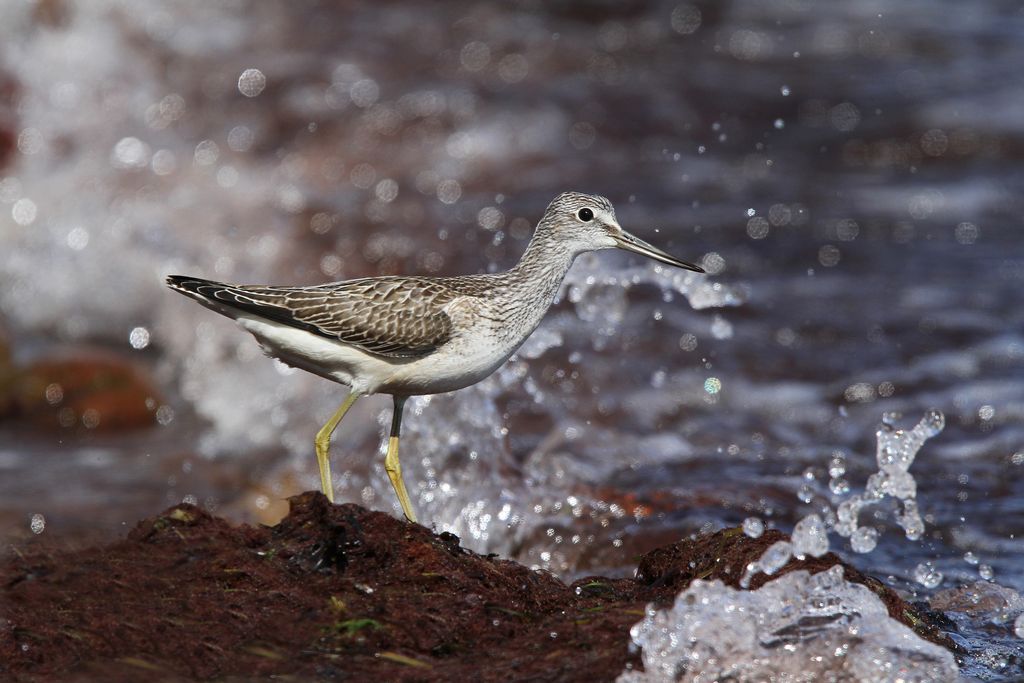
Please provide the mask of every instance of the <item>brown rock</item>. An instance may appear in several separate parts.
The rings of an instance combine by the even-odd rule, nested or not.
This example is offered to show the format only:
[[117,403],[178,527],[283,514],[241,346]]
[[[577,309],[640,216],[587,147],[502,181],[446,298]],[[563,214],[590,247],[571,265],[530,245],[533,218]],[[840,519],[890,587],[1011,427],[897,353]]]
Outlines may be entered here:
[[4,116],[3,111],[11,112],[18,92],[18,87],[13,77],[0,67],[0,170],[7,166],[14,157],[17,146],[16,130],[19,128],[16,121],[9,116]]
[[141,369],[119,357],[97,353],[83,356],[41,359],[24,368],[10,370],[5,381],[0,375],[0,416],[17,419],[35,428],[46,429],[81,427],[106,431],[144,427],[154,424],[156,408],[160,405],[159,395],[152,383]]
[[[768,547],[781,540],[789,540],[787,536],[778,530],[768,530],[758,538],[750,538],[739,528],[730,528],[656,549],[642,557],[636,572],[636,581],[652,588],[668,588],[673,595],[686,588],[694,579],[719,580],[734,588],[740,588],[740,581],[747,565],[759,559]],[[931,614],[906,603],[891,589],[875,578],[864,574],[831,552],[819,557],[808,557],[804,560],[792,559],[771,576],[759,573],[751,577],[749,589],[755,590],[768,582],[793,571],[805,570],[814,575],[838,564],[843,566],[846,580],[866,586],[882,600],[892,618],[908,626],[922,637],[950,649],[955,649],[954,642],[940,629],[947,621],[931,619]]]
[[15,371],[11,349],[8,339],[1,328],[0,331],[0,418],[11,413],[13,407],[11,394],[12,383],[15,375]]
[[[332,505],[318,492],[292,497],[290,514],[276,527],[235,527],[195,507],[181,504],[137,525],[126,539],[107,546],[64,552],[22,550],[8,558],[0,571],[4,624],[0,631],[0,676],[6,680],[100,680],[109,681],[219,679],[244,680],[280,676],[295,680],[484,681],[611,681],[638,655],[629,651],[629,628],[642,618],[647,602],[666,604],[696,575],[730,581],[754,548],[781,538],[775,531],[756,541],[733,529],[657,549],[643,558],[637,579],[588,578],[568,586],[550,574],[460,548],[457,536],[440,534],[355,505]],[[916,611],[889,592],[897,618]],[[839,560],[830,555],[803,566],[812,569]],[[848,577],[863,576],[847,566]]]
[[9,375],[13,370],[13,362],[10,344],[7,337],[0,328],[0,382],[2,382],[4,377]]
[[988,581],[978,581],[972,584],[942,590],[929,598],[929,604],[932,608],[944,611],[959,612],[976,615],[981,614],[988,614],[1000,621],[1006,621],[1012,616],[1019,615],[1024,607],[1024,600],[1017,590]]

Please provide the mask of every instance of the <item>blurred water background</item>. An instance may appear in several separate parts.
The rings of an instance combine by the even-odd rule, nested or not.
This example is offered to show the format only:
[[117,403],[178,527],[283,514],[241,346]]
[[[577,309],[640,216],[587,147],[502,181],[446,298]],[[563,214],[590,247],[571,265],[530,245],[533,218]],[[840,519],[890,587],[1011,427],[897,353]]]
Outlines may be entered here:
[[[402,444],[405,475],[421,518],[459,534],[467,545],[568,575],[630,570],[637,554],[690,533],[758,517],[782,529],[860,489],[874,467],[875,429],[884,412],[903,412],[908,427],[932,406],[946,413],[947,429],[925,446],[912,467],[927,532],[913,543],[885,516],[876,551],[862,556],[835,542],[844,555],[913,598],[959,601],[961,640],[975,651],[960,673],[993,681],[1024,675],[1012,618],[1023,611],[1024,455],[1024,172],[1024,14],[1018,2],[741,0],[715,2],[487,3],[9,0],[0,5],[0,319],[15,374],[75,360],[139,367],[146,428],[116,429],[117,403],[76,411],[52,366],[32,397],[0,402],[0,530],[9,545],[38,533],[71,542],[110,537],[168,504],[193,500],[234,519],[272,522],[286,510],[285,496],[317,486],[312,436],[344,397],[344,388],[266,360],[247,333],[162,286],[164,275],[181,272],[234,282],[305,284],[396,272],[449,275],[507,268],[517,260],[547,202],[565,188],[608,195],[625,229],[709,270],[707,277],[670,272],[618,252],[588,255],[577,261],[553,310],[528,345],[490,380],[458,393],[411,400]],[[361,400],[334,436],[337,499],[398,512],[383,470],[382,438],[391,413],[389,398]],[[1014,606],[993,611],[983,598],[1002,586]],[[941,577],[919,582],[922,563]]]

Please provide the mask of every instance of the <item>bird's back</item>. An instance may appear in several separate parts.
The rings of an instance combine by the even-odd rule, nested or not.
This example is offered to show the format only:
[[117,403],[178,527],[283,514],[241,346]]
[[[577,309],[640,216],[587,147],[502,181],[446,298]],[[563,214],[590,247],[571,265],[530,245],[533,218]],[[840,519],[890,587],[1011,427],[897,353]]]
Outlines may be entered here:
[[258,285],[237,285],[188,276],[167,277],[168,286],[229,317],[237,317],[241,312],[297,328],[331,339],[355,346],[369,353],[387,357],[416,357],[428,354],[445,344],[453,335],[453,323],[445,308],[460,297],[487,297],[497,284],[493,276],[429,277],[400,277],[390,276],[359,279],[305,287],[289,287]]

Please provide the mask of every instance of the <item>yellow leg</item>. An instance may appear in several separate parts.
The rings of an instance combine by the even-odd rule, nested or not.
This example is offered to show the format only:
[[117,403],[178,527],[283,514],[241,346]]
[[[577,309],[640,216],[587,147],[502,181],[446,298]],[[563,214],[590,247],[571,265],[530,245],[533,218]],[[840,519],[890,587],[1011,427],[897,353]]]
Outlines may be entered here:
[[401,421],[406,397],[395,396],[392,425],[385,462],[385,469],[396,493],[406,518],[411,522],[416,523],[417,521],[412,505],[403,481],[398,453]]
[[334,501],[329,459],[329,445],[331,436],[334,431],[347,412],[361,395],[353,390],[339,408],[323,427],[318,432],[315,439],[315,446],[321,481],[322,491],[333,504]]

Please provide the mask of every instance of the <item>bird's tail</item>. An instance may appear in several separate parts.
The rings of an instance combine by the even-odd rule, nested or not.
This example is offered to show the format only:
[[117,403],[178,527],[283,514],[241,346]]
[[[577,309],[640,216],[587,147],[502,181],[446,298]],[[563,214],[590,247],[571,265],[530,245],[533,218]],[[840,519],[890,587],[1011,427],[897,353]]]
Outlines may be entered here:
[[166,277],[165,283],[170,288],[188,296],[205,298],[200,292],[200,287],[209,286],[220,287],[225,286],[221,283],[191,276],[177,275],[171,275]]
[[166,277],[165,281],[168,287],[194,300],[208,308],[229,317],[235,318],[238,314],[238,307],[220,299],[217,294],[231,287],[231,285],[192,276],[176,275],[171,275]]

